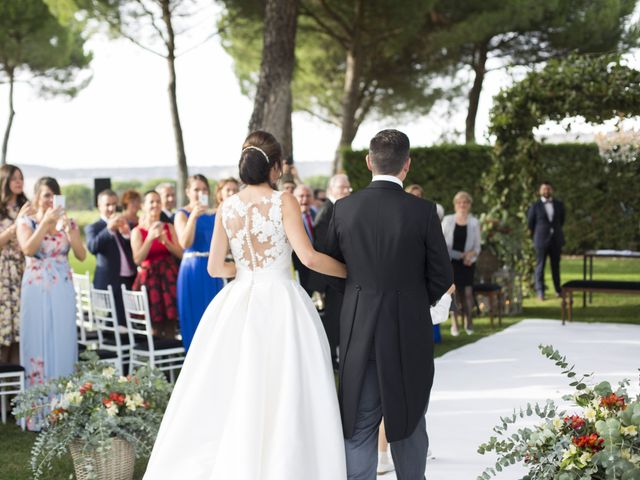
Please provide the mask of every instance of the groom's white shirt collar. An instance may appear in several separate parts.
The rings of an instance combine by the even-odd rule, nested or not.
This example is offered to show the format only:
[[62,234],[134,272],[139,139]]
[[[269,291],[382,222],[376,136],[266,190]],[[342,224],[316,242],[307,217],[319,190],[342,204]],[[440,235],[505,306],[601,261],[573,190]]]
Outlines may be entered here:
[[372,179],[372,182],[379,181],[386,181],[395,183],[401,187],[403,188],[403,182],[398,178],[394,176],[390,175],[374,175]]

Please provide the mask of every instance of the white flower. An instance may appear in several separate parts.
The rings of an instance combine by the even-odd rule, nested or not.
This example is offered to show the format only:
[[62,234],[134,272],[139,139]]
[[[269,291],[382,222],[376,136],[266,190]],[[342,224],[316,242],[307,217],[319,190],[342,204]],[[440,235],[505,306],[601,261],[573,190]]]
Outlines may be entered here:
[[142,407],[144,403],[144,400],[140,394],[137,393],[131,396],[127,395],[125,398],[125,402],[128,410],[135,411],[138,407]]
[[109,402],[111,403],[107,406],[106,407],[107,414],[110,416],[116,416],[118,412],[118,407],[116,403],[114,402]]
[[622,427],[621,426],[620,431],[623,435],[635,437],[637,435],[638,431],[636,426],[635,425],[631,425],[627,427]]
[[120,376],[118,379],[118,383],[124,383],[128,382],[128,378],[124,376]]
[[65,399],[68,405],[74,405],[76,406],[81,404],[82,400],[82,396],[80,392],[78,391],[74,391],[69,393],[65,394]]
[[564,423],[560,418],[554,418],[552,422],[553,426],[557,429],[559,430],[563,427]]
[[584,452],[580,457],[579,461],[584,465],[586,465],[590,460],[592,456],[592,454],[588,452]]
[[106,377],[110,377],[114,376],[115,372],[116,372],[115,368],[111,367],[107,367],[102,370],[102,375]]
[[595,420],[597,413],[595,409],[590,407],[586,407],[584,411],[584,417],[588,420]]

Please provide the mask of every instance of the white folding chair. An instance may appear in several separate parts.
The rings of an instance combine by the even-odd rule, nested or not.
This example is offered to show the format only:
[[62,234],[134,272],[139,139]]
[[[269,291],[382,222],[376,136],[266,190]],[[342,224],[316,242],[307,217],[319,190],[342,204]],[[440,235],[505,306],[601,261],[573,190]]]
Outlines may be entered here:
[[91,306],[98,337],[98,356],[102,358],[100,352],[112,352],[117,355],[116,360],[117,367],[121,375],[123,374],[126,361],[128,361],[130,351],[128,334],[125,328],[119,325],[113,292],[111,284],[107,290],[91,289]]
[[168,371],[171,383],[175,381],[175,371],[181,368],[186,354],[182,342],[176,339],[162,339],[153,337],[150,312],[146,287],[142,286],[141,291],[130,291],[121,285],[130,346],[130,369],[134,370],[138,366],[147,364],[162,371]]
[[[2,422],[5,425],[7,421],[8,405],[8,397],[23,392],[25,388],[25,368],[19,365],[0,363],[0,410]],[[25,419],[20,419],[20,425],[23,431],[25,430]]]
[[76,298],[76,311],[77,317],[76,322],[78,329],[78,343],[89,349],[96,348],[98,344],[98,339],[93,320],[93,313],[91,307],[91,288],[92,288],[89,271],[84,274],[79,274],[73,273],[73,282]]

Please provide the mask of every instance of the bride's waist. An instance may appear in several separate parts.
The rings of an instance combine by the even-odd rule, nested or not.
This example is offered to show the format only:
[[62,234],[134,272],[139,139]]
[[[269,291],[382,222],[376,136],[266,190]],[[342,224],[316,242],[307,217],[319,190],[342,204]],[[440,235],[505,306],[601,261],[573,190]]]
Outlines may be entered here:
[[293,281],[293,276],[291,268],[271,268],[252,270],[245,268],[239,268],[236,274],[235,281],[242,282],[250,282],[255,283],[262,282],[285,281]]

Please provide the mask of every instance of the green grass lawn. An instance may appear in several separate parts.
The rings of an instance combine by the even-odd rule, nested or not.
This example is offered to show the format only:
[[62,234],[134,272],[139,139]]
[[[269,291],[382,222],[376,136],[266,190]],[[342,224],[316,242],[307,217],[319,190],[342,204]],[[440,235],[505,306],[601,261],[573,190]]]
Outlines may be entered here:
[[[490,328],[488,317],[481,317],[474,320],[474,334],[470,337],[463,332],[457,337],[452,337],[449,332],[449,321],[441,326],[443,342],[436,346],[435,356],[440,356],[447,352],[483,338],[526,318],[561,319],[560,299],[553,298],[542,302],[530,297],[524,301],[524,310],[521,315],[503,318],[502,327]],[[583,309],[577,296],[574,306],[574,321],[589,322],[640,323],[640,297],[629,295],[616,295],[598,294],[593,296],[593,303]],[[0,426],[0,479],[5,480],[27,480],[31,478],[29,467],[29,453],[36,434],[22,432],[15,425],[9,424]],[[594,261],[594,279],[634,280],[640,281],[640,260],[604,259]],[[562,262],[562,282],[574,279],[582,279],[582,258],[564,258]],[[57,480],[67,479],[73,472],[70,458],[61,459],[56,465],[55,470],[45,478]],[[72,258],[72,266],[76,272],[83,273],[88,270],[92,273],[95,265],[95,259],[89,255],[86,261],[81,263]],[[141,479],[145,468],[145,460],[137,461],[135,479]],[[549,272],[547,272],[547,284],[552,285]]]

